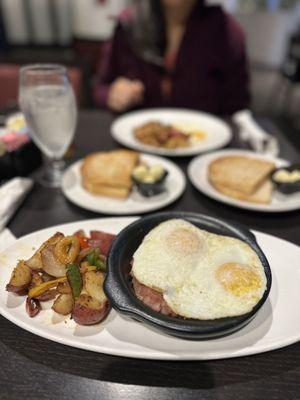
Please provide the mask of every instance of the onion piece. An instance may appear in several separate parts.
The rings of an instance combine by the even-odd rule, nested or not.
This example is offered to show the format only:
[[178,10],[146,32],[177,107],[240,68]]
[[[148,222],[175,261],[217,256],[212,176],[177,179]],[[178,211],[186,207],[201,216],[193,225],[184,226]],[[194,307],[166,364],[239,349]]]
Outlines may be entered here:
[[41,253],[45,246],[50,245],[54,245],[64,237],[63,233],[57,232],[39,247],[39,248],[30,259],[29,258],[26,262],[27,266],[33,270],[40,271],[42,270],[42,262]]
[[86,248],[80,251],[77,257],[76,262],[76,263],[80,265],[80,264],[89,253],[90,253],[91,249],[89,246],[88,248]]
[[41,252],[42,263],[43,265],[43,270],[48,274],[57,278],[62,277],[66,275],[66,266],[57,259],[54,254],[54,245],[47,245]]
[[57,243],[54,249],[54,252],[55,256],[61,263],[66,264],[73,263],[77,257],[79,253],[80,249],[80,242],[78,237],[76,236],[66,236]]

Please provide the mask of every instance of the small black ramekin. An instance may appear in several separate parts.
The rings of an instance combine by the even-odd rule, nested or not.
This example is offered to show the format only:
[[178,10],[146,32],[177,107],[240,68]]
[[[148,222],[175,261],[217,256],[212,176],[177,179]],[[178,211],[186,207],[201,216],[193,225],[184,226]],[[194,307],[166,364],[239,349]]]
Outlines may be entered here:
[[276,190],[286,195],[296,194],[294,193],[300,192],[300,180],[296,182],[293,183],[289,182],[278,182],[274,179],[274,175],[276,172],[284,169],[290,172],[294,170],[300,170],[300,163],[295,164],[291,165],[288,167],[284,167],[278,168],[272,173],[271,178],[272,181],[275,186]]
[[161,178],[157,181],[153,183],[148,183],[142,182],[134,178],[134,175],[132,178],[134,184],[137,189],[143,196],[147,197],[151,197],[159,194],[165,191],[166,190],[165,185],[165,181],[167,177],[168,173],[168,171],[164,171],[164,173]]

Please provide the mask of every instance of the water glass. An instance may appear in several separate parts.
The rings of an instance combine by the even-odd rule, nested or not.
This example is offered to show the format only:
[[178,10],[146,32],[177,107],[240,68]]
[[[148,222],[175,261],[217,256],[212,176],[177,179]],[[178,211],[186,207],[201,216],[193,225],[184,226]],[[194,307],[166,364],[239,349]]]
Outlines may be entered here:
[[77,110],[75,96],[65,67],[58,65],[29,65],[20,69],[19,92],[19,105],[25,117],[32,139],[45,156],[45,166],[41,180],[41,182],[47,186],[54,187],[59,187],[61,183],[62,170],[64,165],[63,156],[73,140],[75,132],[77,117]]

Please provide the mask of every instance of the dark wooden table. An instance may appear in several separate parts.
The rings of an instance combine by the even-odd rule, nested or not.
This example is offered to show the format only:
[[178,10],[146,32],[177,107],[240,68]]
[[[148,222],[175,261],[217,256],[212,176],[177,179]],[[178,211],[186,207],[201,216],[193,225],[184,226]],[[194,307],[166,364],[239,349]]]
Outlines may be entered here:
[[[99,354],[68,347],[46,340],[24,331],[0,316],[0,399],[10,400],[17,399],[81,399],[129,399],[133,400],[152,399],[162,400],[173,399],[243,399],[252,400],[263,399],[300,399],[300,343],[273,352],[242,358],[203,362],[164,362],[129,359]],[[213,215],[242,223],[251,228],[272,234],[300,245],[300,212],[280,214],[265,214],[236,209],[216,202],[199,193],[189,183],[183,197],[166,209],[193,211]],[[27,233],[56,224],[96,217],[100,215],[79,208],[67,201],[59,190],[47,190],[36,184],[33,190],[11,222],[9,227],[17,237]],[[75,146],[75,160],[94,150],[107,150],[117,147],[109,135],[109,128],[112,118],[109,114],[97,112],[81,112]],[[299,152],[295,148],[270,120],[259,121],[280,139],[282,151],[281,156],[294,161],[299,160]],[[189,160],[179,159],[178,163],[185,171]]]

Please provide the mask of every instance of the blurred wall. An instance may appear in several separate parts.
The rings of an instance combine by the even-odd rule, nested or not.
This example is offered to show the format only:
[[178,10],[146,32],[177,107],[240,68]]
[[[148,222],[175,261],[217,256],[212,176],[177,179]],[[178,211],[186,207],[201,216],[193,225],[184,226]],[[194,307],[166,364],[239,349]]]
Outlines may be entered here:
[[53,0],[54,6],[54,15],[56,22],[56,34],[58,43],[62,45],[66,45],[72,42],[73,36],[72,23],[71,16],[72,4],[72,0]]
[[256,113],[265,114],[292,114],[296,112],[299,107],[299,102],[300,88],[287,82],[282,76],[280,71],[287,55],[290,36],[298,30],[300,26],[300,6],[294,9],[271,12],[262,11],[251,14],[236,14],[235,16],[245,31],[247,38],[247,45],[250,64],[251,87],[252,99],[252,108]]
[[94,40],[106,40],[111,36],[115,23],[115,19],[123,8],[130,3],[130,0],[108,0],[104,1],[94,0],[73,0],[72,5],[72,11],[73,31],[75,38]]
[[[243,28],[246,34],[248,54],[250,65],[251,88],[252,98],[252,108],[256,113],[265,114],[278,114],[276,113],[289,114],[298,113],[300,101],[300,89],[299,85],[289,86],[282,76],[280,70],[283,64],[287,54],[290,36],[300,28],[300,1],[287,3],[279,0],[258,1],[228,0],[206,0],[211,4],[222,4],[227,10],[233,14]],[[279,5],[286,7],[282,9]]]
[[6,34],[8,41],[11,45],[25,45],[31,43],[38,45],[49,45],[54,44],[67,45],[71,43],[73,36],[71,21],[71,9],[73,0],[0,0],[0,5]]
[[288,2],[280,0],[250,1],[236,0],[206,0],[206,4],[217,4],[221,5],[228,11],[233,14],[243,28],[246,34],[249,58],[252,63],[268,66],[275,68],[281,66],[286,54],[288,41],[291,34],[297,30],[300,26],[300,1],[294,3],[289,7],[279,8]]
[[29,23],[31,27],[32,37],[35,44],[44,45],[54,43],[56,36],[55,27],[53,24],[53,16],[51,12],[51,2],[48,0],[28,0],[28,11]]
[[272,67],[279,67],[281,66],[286,55],[288,42],[291,35],[297,28],[297,20],[293,11],[267,12],[261,11],[250,15],[240,14],[235,15],[235,16],[244,29],[247,36],[247,40],[248,52],[251,62]]
[[6,35],[7,39],[10,44],[27,44],[30,39],[29,27],[27,21],[25,3],[23,0],[1,0],[1,10],[3,17],[3,21]]

